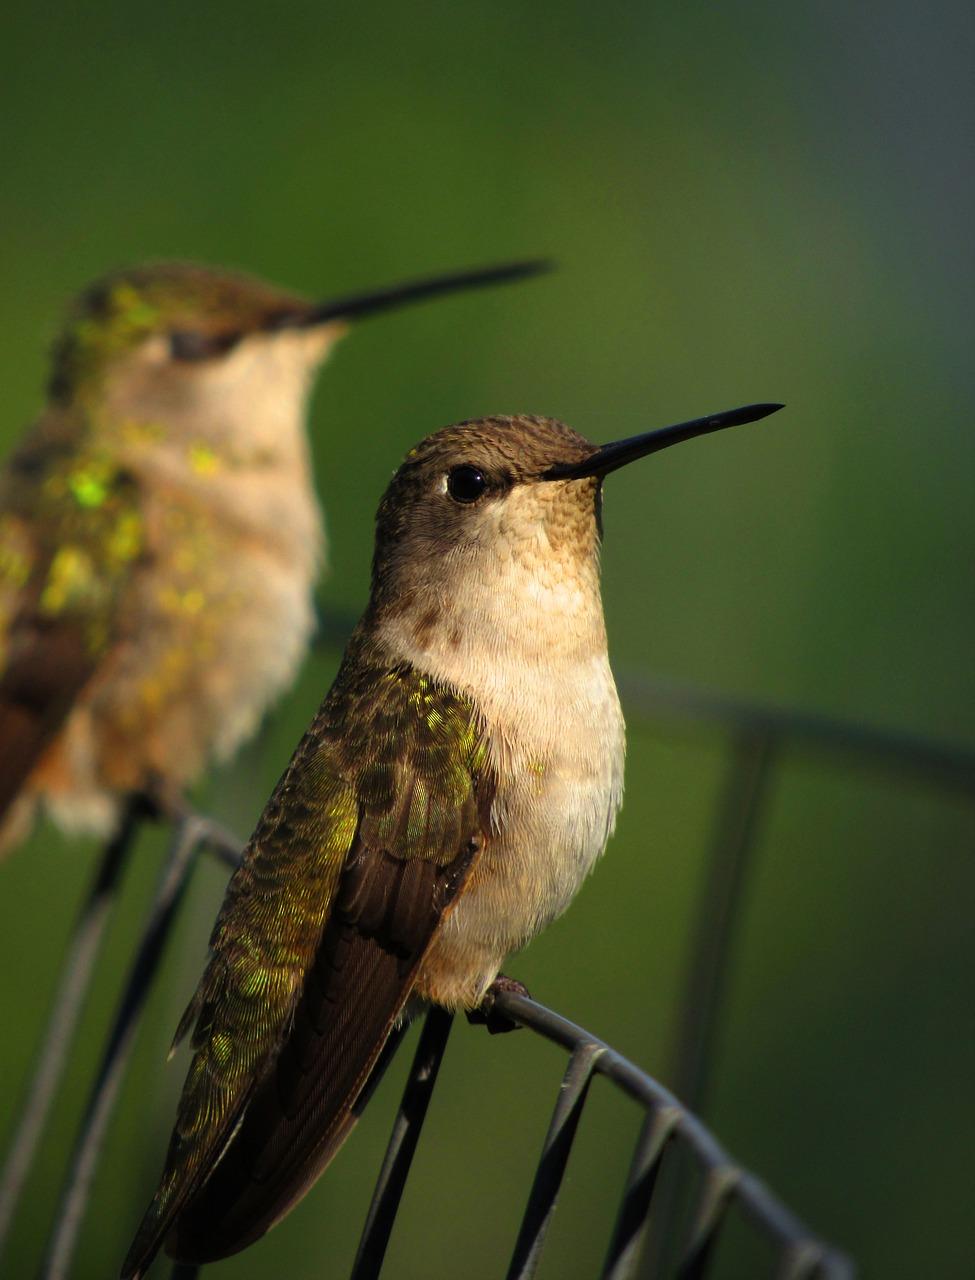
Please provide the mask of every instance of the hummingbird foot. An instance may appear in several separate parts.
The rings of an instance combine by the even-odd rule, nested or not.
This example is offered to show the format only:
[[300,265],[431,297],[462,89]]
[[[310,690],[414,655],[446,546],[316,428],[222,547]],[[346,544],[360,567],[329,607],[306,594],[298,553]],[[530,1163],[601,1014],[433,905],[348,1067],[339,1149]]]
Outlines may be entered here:
[[466,1016],[470,1025],[485,1025],[490,1035],[501,1034],[521,1029],[520,1025],[498,1011],[494,1007],[496,999],[500,995],[510,993],[530,998],[530,994],[524,983],[499,973],[486,992],[477,1008],[468,1012]]
[[170,824],[175,828],[193,823],[197,841],[207,847],[234,870],[240,861],[242,843],[231,831],[215,820],[197,814],[178,787],[160,774],[155,773],[146,777],[142,787],[130,795],[129,812],[137,819]]
[[139,790],[132,795],[131,802],[141,816],[151,821],[178,823],[188,815],[189,807],[182,791],[161,773],[150,771],[145,777]]

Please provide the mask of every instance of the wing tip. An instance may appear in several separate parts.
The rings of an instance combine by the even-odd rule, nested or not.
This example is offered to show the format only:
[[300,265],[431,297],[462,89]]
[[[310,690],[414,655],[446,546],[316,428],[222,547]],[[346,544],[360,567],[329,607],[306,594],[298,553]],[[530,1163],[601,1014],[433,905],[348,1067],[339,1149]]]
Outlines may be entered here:
[[123,1262],[119,1280],[140,1280],[149,1270],[172,1230],[174,1219],[178,1211],[178,1206],[174,1204],[171,1195],[167,1194],[165,1181],[147,1207]]
[[152,1263],[162,1243],[161,1234],[154,1239],[149,1238],[141,1225],[126,1255],[119,1273],[119,1280],[142,1280]]

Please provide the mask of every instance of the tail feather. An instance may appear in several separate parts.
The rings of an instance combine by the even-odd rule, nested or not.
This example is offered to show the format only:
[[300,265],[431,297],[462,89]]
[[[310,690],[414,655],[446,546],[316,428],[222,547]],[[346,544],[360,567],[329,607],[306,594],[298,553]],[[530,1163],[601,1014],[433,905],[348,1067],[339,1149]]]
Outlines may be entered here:
[[294,1027],[271,1073],[254,1094],[239,1127],[209,1179],[180,1209],[166,1238],[166,1252],[183,1262],[211,1262],[239,1251],[262,1236],[304,1195],[347,1139],[361,1111],[360,1100],[374,1082],[377,1066],[410,992],[414,966],[404,972],[403,960],[377,943],[344,926],[330,929],[295,1015]]

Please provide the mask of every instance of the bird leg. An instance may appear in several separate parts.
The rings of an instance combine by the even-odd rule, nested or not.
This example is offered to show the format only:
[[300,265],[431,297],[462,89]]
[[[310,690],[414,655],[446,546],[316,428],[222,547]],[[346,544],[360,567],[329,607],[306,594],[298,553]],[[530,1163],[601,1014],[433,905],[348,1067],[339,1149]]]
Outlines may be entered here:
[[528,990],[521,982],[499,973],[486,992],[477,1008],[468,1012],[466,1016],[470,1025],[484,1025],[492,1036],[520,1029],[520,1025],[494,1008],[497,997],[504,994],[513,994],[530,998]]
[[189,806],[181,789],[161,773],[154,771],[146,772],[141,786],[134,798],[141,810],[142,815],[153,821],[168,822],[176,825],[189,814]]
[[134,794],[131,801],[140,815],[151,821],[169,823],[176,827],[192,822],[196,827],[200,843],[233,870],[239,865],[243,844],[232,832],[215,820],[198,814],[190,805],[181,789],[161,774],[151,773],[146,776],[139,791]]

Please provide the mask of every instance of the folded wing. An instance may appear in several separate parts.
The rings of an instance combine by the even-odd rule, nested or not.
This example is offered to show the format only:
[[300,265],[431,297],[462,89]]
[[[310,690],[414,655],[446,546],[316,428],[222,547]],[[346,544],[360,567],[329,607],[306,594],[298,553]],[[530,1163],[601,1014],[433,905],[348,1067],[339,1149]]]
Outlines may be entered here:
[[139,489],[135,479],[87,443],[83,421],[74,413],[53,411],[38,422],[0,474],[0,822],[15,800],[119,634],[122,598],[138,568],[142,552]]
[[486,839],[492,790],[477,718],[467,700],[405,666],[388,667],[363,639],[355,639],[330,694],[267,807],[231,885],[213,936],[211,963],[180,1030],[195,1019],[194,1056],[161,1184],[126,1262],[123,1276],[140,1276],[164,1239],[172,1256],[197,1263],[223,1257],[254,1241],[289,1210],[320,1174],[355,1122],[355,1104],[408,998],[417,966]]

